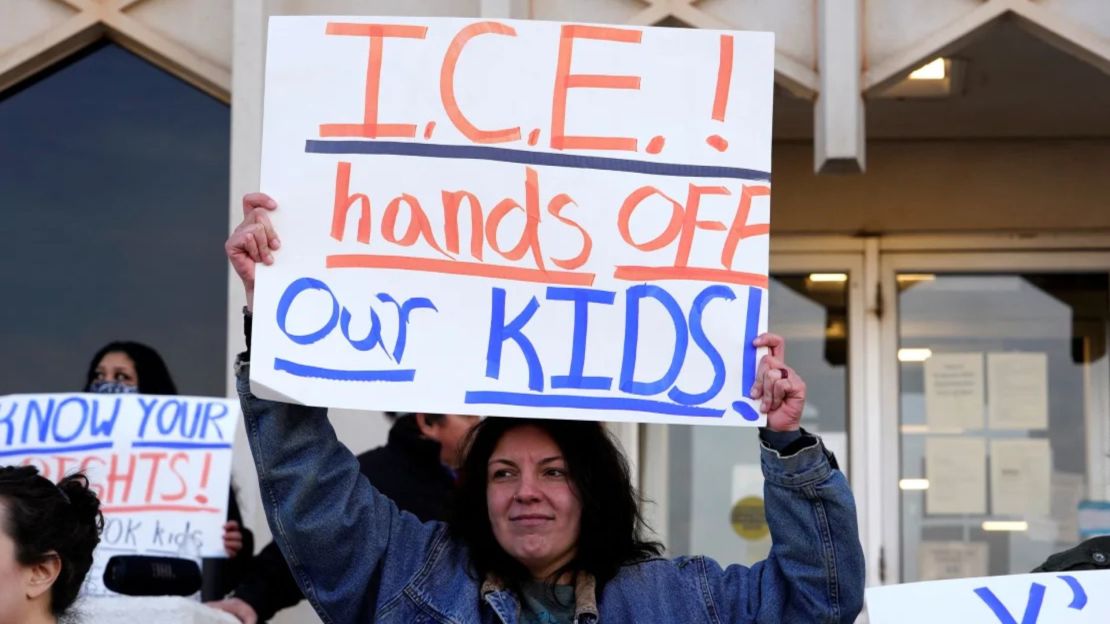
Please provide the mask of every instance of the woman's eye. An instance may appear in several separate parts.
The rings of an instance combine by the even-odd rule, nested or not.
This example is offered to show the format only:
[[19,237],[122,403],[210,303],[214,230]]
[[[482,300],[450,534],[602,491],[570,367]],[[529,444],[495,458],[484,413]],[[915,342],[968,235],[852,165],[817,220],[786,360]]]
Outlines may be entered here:
[[546,473],[549,476],[555,478],[565,478],[567,473],[564,469],[558,468],[552,468],[546,471]]
[[491,479],[495,480],[507,478],[511,476],[511,471],[505,469],[499,470],[492,472]]

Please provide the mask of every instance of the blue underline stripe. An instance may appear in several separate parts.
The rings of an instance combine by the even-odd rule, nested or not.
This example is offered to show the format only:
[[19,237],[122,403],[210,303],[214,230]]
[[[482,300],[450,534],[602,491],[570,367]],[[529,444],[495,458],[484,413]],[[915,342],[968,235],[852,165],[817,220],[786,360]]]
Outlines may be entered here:
[[52,453],[59,452],[71,452],[113,448],[113,442],[106,442],[94,443],[81,445],[27,448],[0,451],[0,457],[20,455],[31,455]]
[[452,145],[366,140],[311,140],[306,140],[305,152],[325,154],[368,154],[410,156],[455,159],[472,159],[546,166],[589,169],[684,177],[730,178],[758,181],[770,181],[770,172],[733,167],[666,163],[562,153],[543,152],[486,146],[466,145]]
[[176,449],[229,449],[233,447],[230,443],[213,443],[191,442],[168,442],[148,441],[132,442],[132,448],[153,448]]
[[676,415],[721,418],[725,410],[676,404],[655,400],[619,397],[604,397],[569,395],[549,395],[488,391],[468,391],[465,395],[465,404],[487,404],[553,408],[564,408],[598,410],[617,410]]
[[412,382],[415,376],[415,369],[383,370],[353,370],[335,369],[306,365],[275,357],[274,364],[275,370],[287,372],[295,376],[343,381],[351,381],[374,382],[380,381],[389,382]]

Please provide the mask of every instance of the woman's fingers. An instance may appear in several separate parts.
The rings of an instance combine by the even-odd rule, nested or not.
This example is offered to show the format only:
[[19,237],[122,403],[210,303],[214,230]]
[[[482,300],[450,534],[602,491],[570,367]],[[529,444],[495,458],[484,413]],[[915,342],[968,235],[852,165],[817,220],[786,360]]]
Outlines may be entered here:
[[784,368],[779,371],[781,374],[780,378],[776,380],[772,387],[771,394],[771,401],[770,410],[773,411],[779,409],[793,388],[793,381],[789,374],[789,369]]
[[255,209],[262,208],[266,210],[273,210],[277,208],[277,203],[271,197],[264,193],[258,192],[245,194],[242,199],[242,203],[244,218],[247,218]]
[[757,347],[767,347],[770,355],[777,358],[781,361],[785,361],[785,340],[780,336],[769,332],[760,335],[753,341],[753,345]]
[[255,222],[262,226],[265,230],[269,248],[275,250],[279,248],[280,242],[276,232],[265,210],[260,208],[253,211],[252,216]]
[[770,368],[762,377],[763,382],[761,396],[761,408],[763,412],[769,412],[777,407],[774,400],[775,385],[782,379],[782,370],[778,368]]
[[782,337],[772,333],[764,333],[757,337],[752,343],[756,348],[766,347],[769,351],[760,361],[757,369],[756,380],[749,392],[752,399],[761,399],[768,395],[771,388],[766,382],[767,373],[772,370],[784,368],[785,358],[785,341]]
[[258,257],[255,261],[260,261],[268,265],[272,264],[273,260],[267,232],[265,226],[260,223],[254,223],[249,230],[249,231],[255,242],[258,252]]
[[775,369],[784,368],[784,363],[780,360],[770,355],[765,355],[760,361],[757,369],[755,383],[751,391],[751,398],[756,399],[760,399],[764,397],[766,391],[770,389],[765,386],[765,378],[768,372]]
[[238,234],[239,240],[236,247],[243,250],[250,259],[255,262],[260,262],[260,252],[258,248],[258,243],[250,229],[247,228]]

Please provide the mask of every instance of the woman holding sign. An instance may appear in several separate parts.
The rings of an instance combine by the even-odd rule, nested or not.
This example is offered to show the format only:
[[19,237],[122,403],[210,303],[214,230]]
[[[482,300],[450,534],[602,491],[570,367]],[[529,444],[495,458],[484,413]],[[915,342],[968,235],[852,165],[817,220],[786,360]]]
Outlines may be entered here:
[[[769,623],[852,622],[863,606],[864,569],[853,498],[843,475],[818,438],[798,428],[805,399],[805,382],[783,362],[784,340],[766,333],[754,343],[771,351],[760,363],[752,397],[761,400],[768,426],[760,432],[767,515],[773,541],[770,557],[752,566],[721,566],[705,557],[662,559],[660,545],[641,538],[642,523],[626,460],[602,426],[597,422],[488,418],[471,433],[452,523],[423,523],[399,510],[360,476],[356,459],[337,439],[324,409],[261,400],[249,391],[249,350],[237,365],[239,390],[267,514],[276,539],[306,596],[327,622],[469,622],[495,623],[754,622]],[[246,291],[249,311],[256,263],[272,264],[279,242],[267,215],[277,204],[263,193],[244,196],[245,217],[224,248]]]
[[[112,394],[139,393],[153,395],[178,395],[177,387],[161,355],[152,347],[133,341],[113,341],[98,350],[88,364],[83,392]],[[253,533],[242,525],[242,519],[234,488],[229,488],[227,521],[223,527],[223,541],[227,559],[208,558],[202,562],[204,582],[202,594],[205,599],[218,599],[230,592],[246,574],[254,553]]]

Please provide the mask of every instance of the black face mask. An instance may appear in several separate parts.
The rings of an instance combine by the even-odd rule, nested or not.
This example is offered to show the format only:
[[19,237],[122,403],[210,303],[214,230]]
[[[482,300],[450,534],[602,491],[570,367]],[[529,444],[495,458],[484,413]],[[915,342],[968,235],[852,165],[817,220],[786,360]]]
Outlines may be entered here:
[[95,393],[119,394],[124,393],[138,393],[137,386],[118,381],[102,380],[98,380],[89,385],[89,392]]

